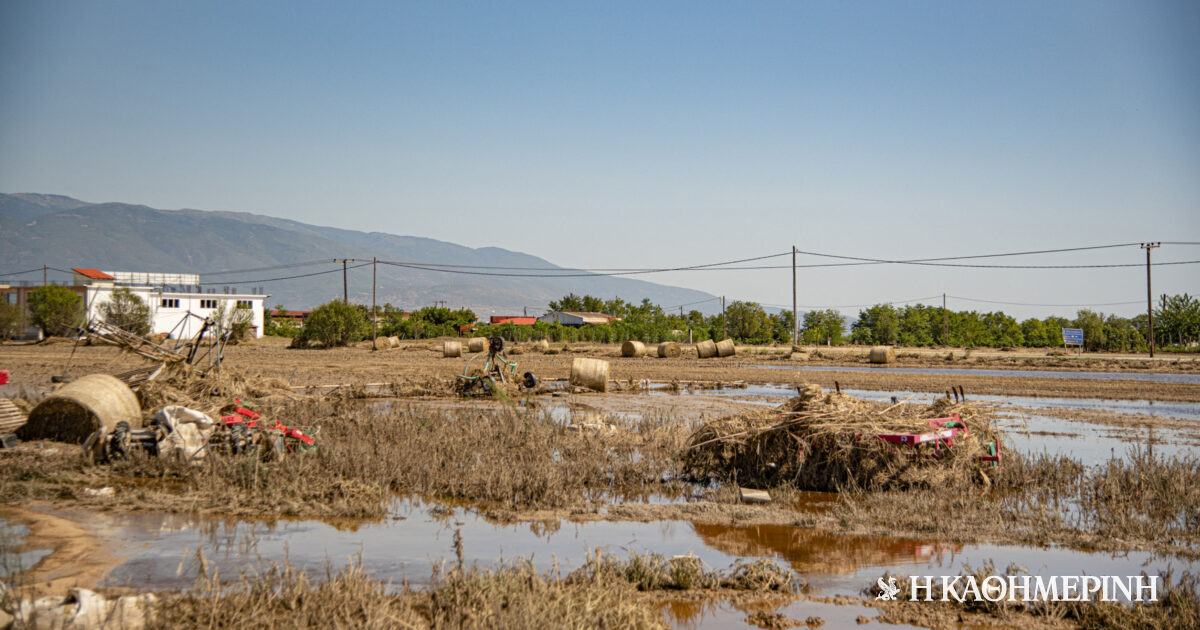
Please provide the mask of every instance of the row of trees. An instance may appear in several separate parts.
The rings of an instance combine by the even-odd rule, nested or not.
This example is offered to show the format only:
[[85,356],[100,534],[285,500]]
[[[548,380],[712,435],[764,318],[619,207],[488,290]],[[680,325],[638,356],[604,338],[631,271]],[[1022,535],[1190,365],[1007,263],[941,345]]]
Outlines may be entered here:
[[[897,306],[880,304],[859,311],[857,320],[848,329],[845,316],[833,309],[808,311],[799,325],[802,342],[809,344],[842,344],[932,346],[1048,347],[1062,345],[1061,328],[1082,328],[1088,351],[1132,351],[1146,349],[1149,329],[1147,315],[1128,318],[1082,309],[1071,319],[1053,316],[1020,321],[1002,312],[957,311],[922,305]],[[786,343],[791,339],[793,324],[791,312],[769,313],[758,303],[735,301],[727,306],[725,314],[706,316],[695,309],[686,313],[669,312],[645,299],[640,303],[570,294],[549,304],[553,310],[602,312],[621,318],[608,324],[577,328],[542,322],[527,327],[510,324],[476,326],[474,335],[498,335],[514,342],[545,338],[557,342],[587,341],[617,343],[632,339],[653,343],[669,340],[719,340],[728,337],[747,344]],[[411,339],[458,335],[459,328],[476,322],[476,315],[468,309],[424,308],[404,317],[403,311],[384,305],[378,334]],[[317,308],[303,327],[289,332],[326,345],[343,345],[370,337],[371,331],[368,309],[335,301]],[[1188,347],[1200,341],[1200,301],[1186,295],[1162,296],[1155,314],[1158,345]]]

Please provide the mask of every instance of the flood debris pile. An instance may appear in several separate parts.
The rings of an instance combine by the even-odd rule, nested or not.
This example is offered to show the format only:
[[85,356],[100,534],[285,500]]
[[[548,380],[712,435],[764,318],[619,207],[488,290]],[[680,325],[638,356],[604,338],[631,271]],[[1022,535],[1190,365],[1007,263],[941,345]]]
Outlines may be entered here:
[[692,434],[684,454],[684,465],[692,477],[756,487],[792,486],[807,490],[834,491],[869,491],[978,484],[991,485],[990,475],[1004,455],[990,407],[972,402],[939,399],[932,404],[877,403],[838,393],[825,393],[816,385],[800,388],[799,395],[774,409],[748,412],[708,422]]

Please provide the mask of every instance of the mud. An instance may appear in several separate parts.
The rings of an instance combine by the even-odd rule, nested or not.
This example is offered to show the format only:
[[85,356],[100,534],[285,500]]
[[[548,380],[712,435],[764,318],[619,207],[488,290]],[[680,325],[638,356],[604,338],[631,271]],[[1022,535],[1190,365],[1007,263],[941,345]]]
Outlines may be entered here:
[[50,595],[66,595],[69,589],[78,587],[94,588],[110,570],[124,561],[109,551],[107,544],[80,521],[43,511],[11,506],[0,506],[0,519],[28,528],[21,549],[50,549],[49,553],[22,574],[17,584],[23,592],[35,597]]

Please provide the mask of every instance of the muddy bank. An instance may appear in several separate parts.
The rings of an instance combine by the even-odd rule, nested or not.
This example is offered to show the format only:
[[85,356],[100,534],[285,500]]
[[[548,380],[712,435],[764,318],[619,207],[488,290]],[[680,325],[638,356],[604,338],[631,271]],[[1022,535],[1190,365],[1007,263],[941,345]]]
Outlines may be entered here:
[[50,553],[41,558],[35,565],[26,569],[14,583],[23,593],[38,597],[49,595],[66,595],[70,588],[94,588],[111,569],[121,564],[123,560],[110,552],[108,544],[97,536],[79,520],[68,518],[45,511],[13,506],[3,505],[0,509],[0,518],[10,523],[24,525],[28,530],[22,545],[22,550],[49,549]]
[[[521,371],[531,371],[543,378],[566,378],[575,356],[602,358],[611,362],[611,378],[635,381],[639,379],[725,381],[797,385],[809,382],[832,388],[837,381],[842,387],[877,390],[898,389],[941,393],[953,385],[963,385],[968,393],[1177,401],[1200,401],[1200,384],[999,377],[969,374],[903,374],[881,369],[869,371],[807,371],[767,368],[799,365],[786,359],[783,349],[749,348],[733,357],[704,360],[686,356],[670,359],[620,357],[618,345],[574,344],[567,351],[555,343],[556,354],[525,352],[508,356],[519,363]],[[363,385],[369,383],[398,383],[403,387],[413,383],[446,382],[466,366],[466,358],[442,358],[440,340],[404,341],[400,348],[382,351],[353,348],[322,350],[286,349],[286,339],[266,338],[227,349],[226,360],[252,377],[284,378],[299,386]],[[896,366],[926,366],[1023,370],[1068,370],[1200,374],[1200,363],[1194,357],[1157,361],[1124,358],[1099,360],[1056,357],[1018,357],[978,355],[946,361],[935,353],[901,350]],[[52,375],[63,374],[75,345],[67,343],[47,345],[2,345],[0,351],[12,380],[5,391],[14,392],[23,387],[47,389]],[[93,372],[116,373],[146,364],[142,360],[120,352],[116,347],[80,345],[76,351],[69,371],[76,376]],[[821,349],[802,365],[860,367],[866,365],[865,349]],[[436,394],[426,386],[416,391]]]

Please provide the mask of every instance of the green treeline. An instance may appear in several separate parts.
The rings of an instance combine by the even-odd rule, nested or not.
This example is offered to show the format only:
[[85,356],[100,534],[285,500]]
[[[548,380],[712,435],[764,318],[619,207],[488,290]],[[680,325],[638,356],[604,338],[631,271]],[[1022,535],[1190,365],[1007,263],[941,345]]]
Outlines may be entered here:
[[[988,312],[946,310],[936,306],[879,304],[859,311],[857,320],[849,327],[845,316],[833,309],[804,312],[799,328],[803,344],[843,344],[925,346],[1050,347],[1062,345],[1061,328],[1082,328],[1087,351],[1136,351],[1148,348],[1148,317],[1144,314],[1129,318],[1083,309],[1072,319],[1053,316],[1020,321],[1000,311]],[[735,301],[727,306],[725,315],[706,316],[697,310],[669,312],[645,299],[636,305],[617,298],[609,300],[571,294],[550,303],[551,310],[600,312],[619,317],[620,321],[578,328],[540,321],[532,326],[477,324],[472,334],[480,336],[499,335],[512,342],[546,338],[551,341],[619,343],[631,339],[648,343],[731,338],[743,344],[789,343],[793,324],[791,312],[767,313],[759,303]],[[431,307],[416,310],[407,319],[400,310],[386,304],[380,310],[379,335],[412,339],[459,335],[459,327],[472,325],[477,320],[473,311]],[[1187,294],[1172,296],[1162,295],[1154,311],[1157,346],[1185,349],[1200,344],[1200,301]]]

